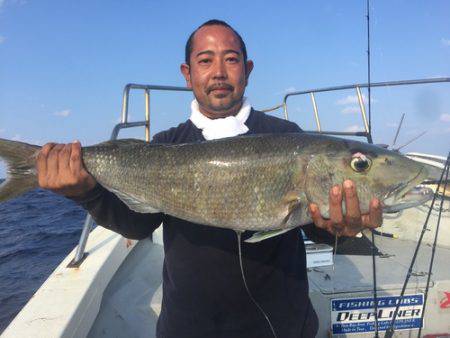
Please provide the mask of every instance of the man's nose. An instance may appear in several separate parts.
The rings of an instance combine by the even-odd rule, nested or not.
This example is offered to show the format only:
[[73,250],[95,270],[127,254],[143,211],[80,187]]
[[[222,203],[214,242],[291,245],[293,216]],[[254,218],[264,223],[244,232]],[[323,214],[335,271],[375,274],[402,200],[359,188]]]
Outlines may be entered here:
[[224,61],[219,61],[215,63],[215,66],[213,75],[214,79],[226,79],[227,77],[227,73],[225,63]]

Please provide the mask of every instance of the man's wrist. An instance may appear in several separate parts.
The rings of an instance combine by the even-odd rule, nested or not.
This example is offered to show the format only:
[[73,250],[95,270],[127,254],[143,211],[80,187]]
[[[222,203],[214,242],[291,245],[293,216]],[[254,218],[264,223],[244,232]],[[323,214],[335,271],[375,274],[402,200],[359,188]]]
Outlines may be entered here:
[[93,200],[97,199],[100,195],[102,195],[105,189],[99,184],[97,182],[96,184],[93,188],[82,194],[77,196],[65,196],[68,198],[76,202],[76,203],[83,204],[88,203]]

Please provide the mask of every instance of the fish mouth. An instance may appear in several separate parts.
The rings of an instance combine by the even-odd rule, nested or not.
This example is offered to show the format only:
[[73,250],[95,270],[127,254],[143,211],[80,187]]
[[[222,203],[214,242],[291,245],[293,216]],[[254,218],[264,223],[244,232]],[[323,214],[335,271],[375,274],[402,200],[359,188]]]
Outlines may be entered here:
[[[430,200],[434,196],[434,191],[428,187],[423,186],[419,185],[411,188],[410,184],[418,180],[424,172],[423,166],[418,173],[413,178],[408,181],[404,183],[400,183],[393,188],[384,196],[382,204],[384,213],[392,213],[400,211],[405,209],[414,207],[422,204]],[[421,183],[422,179],[416,183],[417,184]]]

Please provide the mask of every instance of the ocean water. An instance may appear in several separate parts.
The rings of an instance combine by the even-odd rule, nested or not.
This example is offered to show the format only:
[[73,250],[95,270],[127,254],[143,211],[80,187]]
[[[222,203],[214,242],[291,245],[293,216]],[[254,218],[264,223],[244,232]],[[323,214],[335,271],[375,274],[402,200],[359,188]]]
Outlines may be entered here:
[[73,202],[65,198],[44,190],[37,189],[12,200],[0,204],[0,333],[5,329],[15,316],[68,253],[77,245],[86,214],[84,210]]

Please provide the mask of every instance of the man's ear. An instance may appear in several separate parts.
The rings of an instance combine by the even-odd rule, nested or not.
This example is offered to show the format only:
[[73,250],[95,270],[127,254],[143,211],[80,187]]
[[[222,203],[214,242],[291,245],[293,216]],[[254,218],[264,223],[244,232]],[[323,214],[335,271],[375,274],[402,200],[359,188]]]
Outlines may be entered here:
[[180,70],[184,77],[186,81],[186,82],[188,88],[192,88],[191,81],[190,71],[190,67],[188,64],[184,63],[180,65]]
[[246,85],[248,84],[248,80],[251,72],[253,70],[254,64],[252,60],[247,60],[246,62],[246,66],[245,70],[246,74],[245,73],[246,79]]

